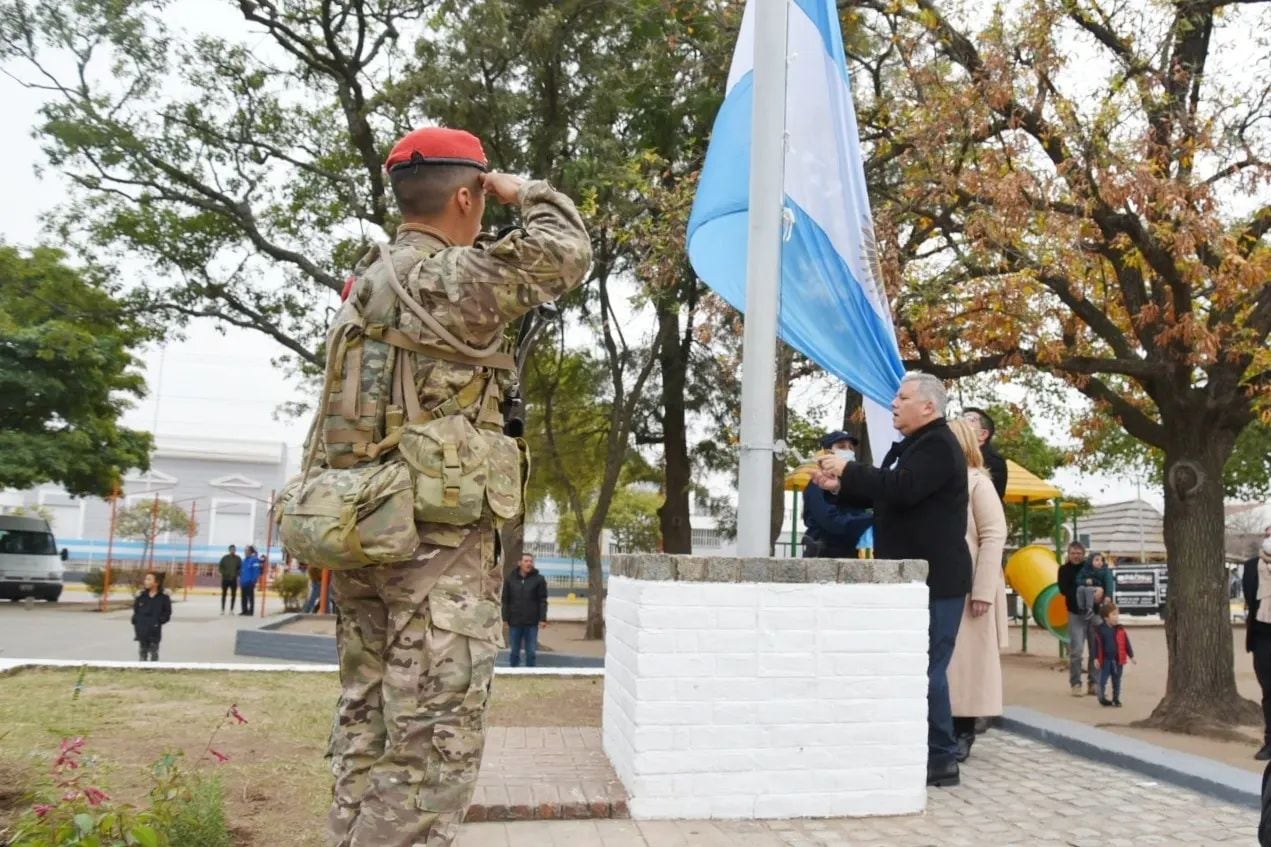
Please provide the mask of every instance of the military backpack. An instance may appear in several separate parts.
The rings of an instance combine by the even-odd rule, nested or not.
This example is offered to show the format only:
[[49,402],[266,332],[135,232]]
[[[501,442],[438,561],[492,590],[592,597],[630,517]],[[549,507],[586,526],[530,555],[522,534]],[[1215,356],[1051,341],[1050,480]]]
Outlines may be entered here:
[[[383,284],[372,284],[368,297],[348,297],[328,335],[323,391],[306,446],[303,472],[284,487],[276,512],[283,544],[301,560],[313,565],[338,570],[409,560],[421,542],[419,525],[465,528],[488,515],[498,524],[520,513],[528,464],[524,441],[504,436],[500,385],[515,379],[515,361],[499,339],[485,348],[473,348],[456,337],[402,285],[390,246],[377,248],[385,270]],[[471,367],[472,378],[442,401],[421,409],[415,371],[416,356]],[[377,254],[374,250],[360,264],[369,268]],[[431,256],[426,253],[411,269],[416,269]],[[440,533],[459,540],[464,533]]]

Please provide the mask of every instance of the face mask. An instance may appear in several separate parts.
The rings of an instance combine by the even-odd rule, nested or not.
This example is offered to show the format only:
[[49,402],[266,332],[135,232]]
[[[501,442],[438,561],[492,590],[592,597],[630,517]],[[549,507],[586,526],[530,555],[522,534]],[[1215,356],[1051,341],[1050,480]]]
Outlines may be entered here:
[[834,450],[836,456],[849,462],[854,461],[855,457],[854,451],[847,449]]

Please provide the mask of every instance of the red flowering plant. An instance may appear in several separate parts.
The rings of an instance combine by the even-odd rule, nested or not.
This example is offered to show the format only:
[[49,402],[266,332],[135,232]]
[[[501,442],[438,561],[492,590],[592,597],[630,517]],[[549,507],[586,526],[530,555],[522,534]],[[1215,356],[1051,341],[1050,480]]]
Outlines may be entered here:
[[133,847],[163,847],[169,843],[156,827],[153,812],[114,802],[108,793],[97,784],[97,764],[94,758],[85,756],[85,738],[77,737],[62,740],[53,758],[49,782],[44,790],[37,793],[36,802],[18,823],[17,831],[9,843],[14,847],[62,847],[66,845],[97,845],[101,847]]
[[[142,809],[115,801],[99,784],[96,759],[85,754],[86,740],[82,737],[63,739],[54,753],[46,786],[35,794],[33,805],[18,822],[16,834],[4,844],[14,847],[177,847],[189,822],[187,812],[210,799],[217,806],[213,818],[220,821],[220,781],[180,767],[181,753],[166,753],[152,768],[153,784],[149,793],[150,807]],[[216,725],[199,760],[208,759],[218,764],[229,761],[229,756],[214,747],[217,737],[227,725],[242,725],[248,723],[235,704],[229,707]],[[219,836],[229,839],[222,822],[215,824]],[[209,819],[204,811],[194,815],[199,820]]]

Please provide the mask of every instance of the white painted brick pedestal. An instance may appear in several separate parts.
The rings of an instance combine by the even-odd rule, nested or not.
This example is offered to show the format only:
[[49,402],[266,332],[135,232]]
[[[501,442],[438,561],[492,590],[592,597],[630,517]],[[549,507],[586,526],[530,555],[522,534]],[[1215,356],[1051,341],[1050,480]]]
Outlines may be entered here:
[[928,631],[926,564],[917,562],[745,559],[718,559],[655,555],[616,557],[611,569],[606,608],[606,662],[603,719],[603,745],[628,793],[633,818],[730,819],[892,815],[922,812],[926,798],[926,678]]

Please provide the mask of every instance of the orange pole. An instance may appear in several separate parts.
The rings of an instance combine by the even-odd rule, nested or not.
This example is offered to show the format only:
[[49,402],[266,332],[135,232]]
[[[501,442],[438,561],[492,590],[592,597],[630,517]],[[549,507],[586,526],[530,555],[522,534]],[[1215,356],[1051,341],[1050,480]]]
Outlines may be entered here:
[[324,568],[321,577],[321,584],[319,608],[321,614],[327,614],[331,574],[330,570]]
[[159,496],[156,494],[153,501],[152,510],[149,540],[150,544],[149,557],[149,565],[143,559],[141,567],[153,570],[155,566],[155,549],[157,541],[158,512],[159,506]]
[[192,545],[195,529],[196,507],[196,503],[192,503],[190,509],[190,524],[188,532],[187,555],[184,576],[184,585],[183,600],[188,600],[189,591],[192,574]]
[[265,564],[262,575],[261,608],[260,615],[263,619],[266,613],[265,609],[266,605],[271,562],[269,558],[272,541],[274,522],[275,490],[271,490],[270,503],[268,514],[267,536],[265,556]]
[[110,499],[111,507],[110,528],[108,540],[108,547],[100,609],[103,613],[108,610],[108,604],[113,556],[113,543],[115,535],[117,511],[117,501],[120,491],[117,484]]

